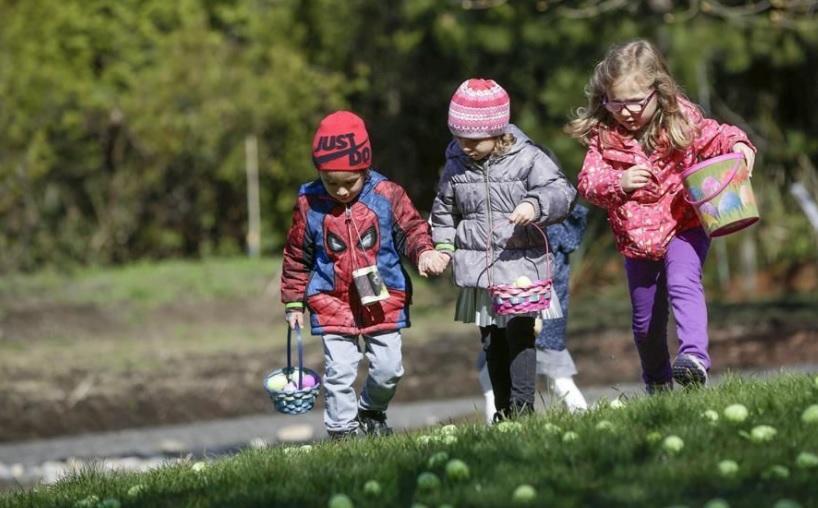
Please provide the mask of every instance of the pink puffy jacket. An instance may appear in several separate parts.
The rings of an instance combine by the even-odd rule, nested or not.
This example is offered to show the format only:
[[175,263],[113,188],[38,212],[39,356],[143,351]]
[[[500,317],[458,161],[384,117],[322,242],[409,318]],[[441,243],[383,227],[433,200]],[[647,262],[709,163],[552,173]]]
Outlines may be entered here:
[[[670,150],[669,143],[662,144],[647,156],[637,141],[623,128],[609,129],[596,133],[591,141],[579,177],[578,188],[579,194],[595,205],[607,209],[609,222],[614,233],[619,252],[630,258],[662,259],[670,241],[677,233],[701,225],[694,210],[685,200],[681,175],[685,169],[702,160],[731,152],[734,143],[742,141],[755,149],[741,129],[703,117],[698,107],[680,97],[682,110],[699,130],[694,142],[684,150]],[[654,177],[648,185],[629,194],[622,190],[620,182],[622,172],[639,163],[646,166]]]

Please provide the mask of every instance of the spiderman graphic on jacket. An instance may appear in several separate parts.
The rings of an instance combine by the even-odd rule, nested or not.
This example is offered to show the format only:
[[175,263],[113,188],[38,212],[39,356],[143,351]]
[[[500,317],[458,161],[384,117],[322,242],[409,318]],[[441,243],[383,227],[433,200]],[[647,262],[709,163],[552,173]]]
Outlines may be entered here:
[[[409,305],[411,301],[411,280],[401,264],[400,255],[406,255],[416,267],[421,253],[433,249],[428,225],[419,214],[403,188],[370,168],[362,190],[354,201],[344,204],[332,199],[319,179],[301,186],[294,209],[292,225],[288,233],[284,254],[281,282],[282,301],[288,309],[301,303],[309,309],[312,335],[336,334],[343,335],[368,334],[398,330],[410,326]],[[353,279],[353,270],[376,265],[389,294],[388,298],[366,305],[361,304]]]

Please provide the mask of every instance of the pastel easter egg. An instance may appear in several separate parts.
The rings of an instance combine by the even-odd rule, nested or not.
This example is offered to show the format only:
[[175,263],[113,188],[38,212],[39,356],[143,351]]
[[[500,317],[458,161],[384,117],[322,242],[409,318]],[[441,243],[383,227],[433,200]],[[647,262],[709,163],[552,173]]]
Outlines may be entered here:
[[310,374],[304,374],[301,384],[301,388],[311,388],[315,386],[316,386],[317,382],[316,378],[312,375]]
[[719,203],[718,208],[720,214],[724,215],[741,208],[742,204],[738,194],[732,191],[726,191],[723,195]]
[[805,409],[801,417],[803,423],[808,424],[814,424],[818,425],[818,404],[813,404]]
[[458,459],[452,459],[445,466],[446,475],[450,480],[455,481],[465,480],[469,478],[470,472],[466,463]]
[[748,409],[744,405],[740,404],[731,404],[724,409],[723,413],[726,418],[730,421],[735,422],[742,422],[748,417],[749,413]]
[[698,187],[693,186],[688,189],[688,193],[691,200],[694,201],[700,201],[704,196],[702,190]]
[[721,476],[728,477],[734,476],[738,473],[739,469],[738,463],[733,460],[727,459],[728,460],[723,460],[718,463],[718,470]]
[[286,393],[292,393],[296,391],[297,389],[296,384],[293,382],[288,382],[283,388],[283,392]]
[[532,282],[528,277],[523,275],[519,277],[515,280],[514,285],[515,286],[519,288],[526,288],[531,286]]
[[750,435],[752,441],[759,443],[767,442],[773,439],[777,433],[777,431],[775,428],[768,425],[760,425],[753,428]]
[[533,502],[536,497],[536,492],[535,488],[528,484],[524,484],[517,487],[514,491],[512,495],[512,501],[516,504],[529,504]]
[[449,456],[447,452],[443,451],[439,451],[441,452],[437,452],[430,457],[427,462],[428,467],[433,469],[443,465],[449,460]]
[[800,452],[796,459],[796,464],[799,468],[806,469],[812,469],[818,467],[818,455],[810,452]]
[[721,185],[720,181],[716,178],[712,176],[708,176],[702,181],[701,188],[705,195],[708,196],[716,193],[720,189]]
[[753,192],[749,185],[745,185],[740,187],[739,194],[742,203],[746,206],[751,206],[755,205],[755,200]]
[[270,391],[280,391],[284,388],[288,381],[286,377],[282,374],[278,374],[273,376],[268,377],[265,381],[265,387]]
[[373,497],[377,497],[381,495],[382,489],[379,483],[375,480],[370,480],[365,483],[363,487],[364,493],[368,496]]
[[328,508],[353,508],[354,505],[352,501],[347,495],[343,494],[334,494],[329,500],[327,504]]
[[771,466],[765,470],[762,474],[762,478],[769,480],[778,479],[785,479],[789,478],[790,474],[790,470],[785,466],[778,464]]
[[434,473],[428,472],[423,472],[418,475],[417,481],[418,489],[425,491],[432,491],[436,490],[441,486],[441,482],[439,478]]
[[684,446],[683,440],[679,436],[671,435],[666,437],[663,441],[662,445],[663,449],[672,454],[675,454],[680,452]]
[[711,217],[716,218],[719,216],[719,211],[711,202],[701,203],[698,208],[701,213]]

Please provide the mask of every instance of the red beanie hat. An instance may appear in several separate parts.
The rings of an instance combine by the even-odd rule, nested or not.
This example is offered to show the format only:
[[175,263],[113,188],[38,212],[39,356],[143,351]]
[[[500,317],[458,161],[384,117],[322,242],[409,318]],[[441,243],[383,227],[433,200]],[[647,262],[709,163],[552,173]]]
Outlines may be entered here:
[[327,116],[321,121],[313,139],[312,148],[314,166],[320,171],[360,171],[368,169],[371,165],[372,152],[368,134],[363,120],[353,113],[346,111],[337,111]]

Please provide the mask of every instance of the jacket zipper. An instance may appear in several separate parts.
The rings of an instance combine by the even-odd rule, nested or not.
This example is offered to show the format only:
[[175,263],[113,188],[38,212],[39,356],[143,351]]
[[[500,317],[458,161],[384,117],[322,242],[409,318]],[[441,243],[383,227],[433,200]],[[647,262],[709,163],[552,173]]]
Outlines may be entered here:
[[484,179],[486,191],[488,223],[489,227],[487,238],[487,248],[488,248],[492,258],[489,262],[486,273],[487,279],[487,283],[491,286],[491,282],[489,278],[489,271],[494,262],[492,244],[493,228],[492,211],[490,193],[489,170],[489,161],[486,161],[484,168]]
[[[350,255],[350,264],[351,268],[349,272],[352,278],[352,272],[356,269],[355,262],[355,257],[357,247],[352,234],[351,226],[352,220],[350,204],[345,204],[345,220],[349,241]],[[355,320],[357,329],[356,334],[360,334],[363,321],[362,315],[360,315],[362,310],[359,306],[357,314],[353,310],[353,302],[349,301],[349,306]],[[354,279],[353,281],[352,280],[354,286]]]

